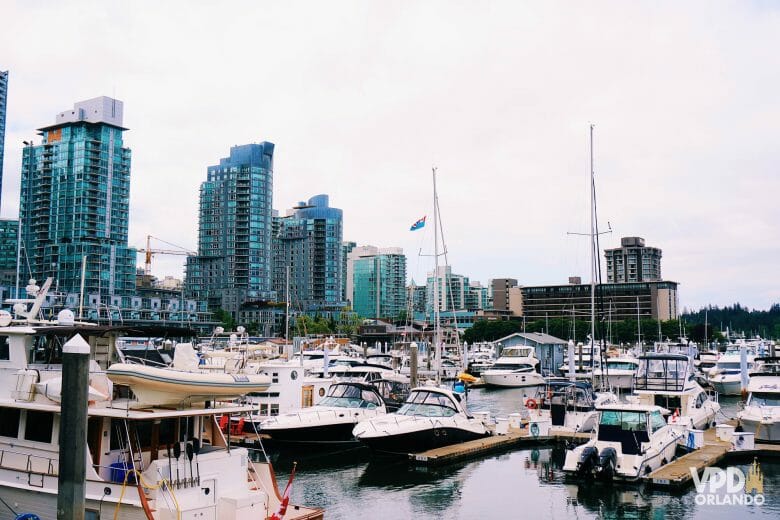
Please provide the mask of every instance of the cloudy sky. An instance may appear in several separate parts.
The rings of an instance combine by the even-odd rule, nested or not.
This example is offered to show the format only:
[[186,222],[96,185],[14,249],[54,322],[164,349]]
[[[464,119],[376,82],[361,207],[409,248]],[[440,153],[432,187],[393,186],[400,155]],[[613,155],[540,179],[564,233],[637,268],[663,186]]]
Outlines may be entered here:
[[[344,239],[382,247],[399,246],[408,254],[408,274],[420,282],[431,265],[432,236],[430,226],[411,234],[412,222],[432,212],[431,166],[436,164],[445,237],[453,270],[485,283],[492,277],[515,277],[524,285],[565,283],[569,275],[589,276],[588,239],[566,234],[588,231],[588,124],[596,124],[595,160],[600,220],[615,232],[602,238],[601,247],[615,247],[621,236],[640,236],[663,251],[663,277],[680,282],[680,306],[740,303],[761,309],[780,301],[780,52],[780,8],[774,2],[453,2],[190,2],[31,2],[0,0],[0,70],[10,70],[10,78],[2,216],[17,216],[21,143],[77,101],[108,94],[125,102],[126,143],[133,152],[130,245],[142,247],[147,234],[196,249],[198,189],[209,166],[228,154],[231,145],[267,140],[275,143],[274,206],[282,211],[318,193],[330,194],[331,205],[345,210]],[[156,257],[154,273],[182,275],[182,257]]]

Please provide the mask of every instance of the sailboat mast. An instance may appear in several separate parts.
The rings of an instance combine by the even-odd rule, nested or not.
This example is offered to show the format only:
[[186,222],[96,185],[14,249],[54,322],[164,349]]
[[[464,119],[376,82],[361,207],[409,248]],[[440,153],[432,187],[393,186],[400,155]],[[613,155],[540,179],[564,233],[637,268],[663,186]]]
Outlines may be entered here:
[[433,214],[434,234],[434,255],[435,259],[434,278],[434,294],[433,298],[434,306],[434,343],[436,359],[436,379],[438,385],[440,383],[441,371],[441,356],[439,297],[439,244],[438,240],[439,236],[438,217],[438,203],[436,179],[436,167],[432,168],[434,208]]
[[[590,124],[590,199],[591,251],[591,338],[591,345],[595,347],[595,288],[596,266],[597,255],[596,250],[595,209],[595,187],[594,164],[593,141],[593,133],[594,125]],[[593,355],[592,349],[590,354]]]

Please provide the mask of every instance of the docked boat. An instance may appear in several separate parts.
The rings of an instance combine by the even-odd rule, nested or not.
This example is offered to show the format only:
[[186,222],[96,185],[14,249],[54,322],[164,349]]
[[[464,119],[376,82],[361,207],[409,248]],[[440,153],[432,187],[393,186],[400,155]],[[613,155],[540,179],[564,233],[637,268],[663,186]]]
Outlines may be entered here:
[[360,383],[335,383],[329,387],[327,395],[316,405],[274,417],[262,419],[257,426],[260,434],[267,434],[275,443],[287,443],[297,445],[306,445],[334,447],[357,443],[352,432],[358,422],[386,414],[387,410],[382,398],[373,386]]
[[513,346],[504,348],[493,366],[482,371],[481,376],[486,386],[503,387],[532,387],[546,384],[543,377],[537,370],[540,361],[535,357],[533,346]]
[[[594,346],[591,341],[586,344],[580,343],[577,344],[574,356],[574,375],[577,380],[584,380],[593,381],[594,355]],[[557,371],[559,376],[564,377],[568,377],[570,372],[569,353],[567,352],[563,360],[563,364],[559,366]],[[598,356],[597,350],[595,353]]]
[[678,442],[682,435],[676,426],[668,425],[663,415],[666,411],[661,406],[634,404],[614,404],[603,407],[600,411],[596,436],[585,444],[567,451],[562,470],[569,475],[585,479],[621,480],[635,481],[648,474],[671,461],[675,455]]
[[780,357],[761,357],[754,359],[759,369],[752,373],[748,387],[749,395],[744,408],[737,415],[738,423],[744,431],[755,432],[755,441],[775,443],[780,442]]
[[710,394],[699,385],[695,378],[692,361],[689,356],[681,354],[650,353],[639,357],[639,364],[634,383],[634,394],[628,397],[632,402],[647,405],[657,405],[670,410],[669,422],[695,429],[706,429],[715,424],[715,419],[720,409],[716,393]]
[[[726,395],[741,395],[742,387],[742,372],[741,368],[742,352],[743,348],[746,359],[746,366],[748,373],[754,369],[754,361],[757,355],[754,345],[744,344],[737,344],[729,345],[725,353],[718,359],[714,368],[711,368],[707,376],[707,381],[719,394]],[[748,378],[750,374],[745,374]]]
[[199,369],[198,357],[190,344],[183,343],[176,346],[172,367],[163,367],[134,363],[114,363],[108,367],[106,374],[113,383],[129,387],[137,399],[137,406],[154,405],[179,405],[183,402],[195,403],[220,399],[224,400],[239,397],[251,392],[262,392],[268,389],[271,383],[271,378],[265,374],[247,373],[238,369],[232,372]]
[[[106,366],[119,355],[115,350],[116,339],[123,335],[144,333],[144,328],[107,327],[75,323],[71,311],[63,311],[56,323],[34,319],[12,321],[7,314],[0,314],[0,343],[7,346],[6,357],[0,365],[0,379],[10,384],[0,385],[0,496],[17,511],[31,512],[42,518],[56,518],[60,452],[70,448],[60,443],[61,407],[48,385],[62,377],[62,346],[74,340],[89,348],[89,384],[104,397],[88,401],[85,446],[85,518],[104,518],[108,516],[122,520],[162,520],[190,518],[237,520],[249,517],[267,518],[277,512],[286,519],[312,520],[322,518],[323,510],[285,504],[289,498],[280,495],[269,461],[254,462],[246,449],[229,446],[217,423],[216,415],[248,414],[251,407],[215,400],[207,407],[201,403],[181,402],[178,407],[148,403],[141,409],[137,400],[119,397],[128,390],[114,386],[106,373]],[[149,335],[157,335],[165,327],[155,327]],[[37,391],[43,383],[47,392]]]
[[594,430],[598,421],[598,407],[619,402],[616,395],[610,392],[595,392],[590,382],[584,381],[572,381],[562,378],[550,378],[545,385],[538,389],[535,397],[526,399],[525,405],[529,412],[529,416],[531,421],[550,420],[551,426],[557,429],[572,432],[589,432]]
[[355,438],[376,452],[389,454],[404,455],[467,441],[487,436],[488,432],[483,422],[468,415],[460,394],[437,387],[418,387],[412,389],[404,404],[396,413],[374,418],[358,423],[352,432]]
[[617,390],[632,390],[634,377],[640,362],[636,358],[623,356],[607,358],[604,364],[600,364],[594,369],[592,374],[594,387],[603,388],[607,388]]

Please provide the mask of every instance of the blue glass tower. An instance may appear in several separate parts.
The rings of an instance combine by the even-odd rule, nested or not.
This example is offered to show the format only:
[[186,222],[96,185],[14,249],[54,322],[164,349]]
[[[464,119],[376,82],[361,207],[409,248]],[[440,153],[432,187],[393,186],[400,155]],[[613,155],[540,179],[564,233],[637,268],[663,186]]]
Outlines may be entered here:
[[23,254],[29,261],[29,274],[23,262],[22,280],[30,276],[41,282],[47,277],[53,277],[57,291],[78,293],[80,289],[82,258],[86,255],[85,293],[105,303],[109,296],[131,295],[135,289],[135,250],[128,247],[130,168],[131,151],[123,145],[123,103],[105,96],[74,104],[74,109],[57,114],[55,124],[39,129],[43,142],[39,145],[27,145],[23,151],[20,200],[21,235]]
[[7,102],[8,80],[8,71],[0,71],[0,196],[2,193],[3,169],[4,159],[4,150],[5,134],[6,120]]
[[287,217],[278,217],[276,225],[278,230],[274,240],[274,286],[280,300],[286,299],[286,270],[290,267],[290,300],[293,308],[307,312],[326,310],[338,310],[344,307],[342,282],[343,272],[342,254],[343,214],[341,209],[329,207],[329,197],[323,194],[310,198],[307,203],[300,202]]
[[236,314],[243,303],[273,298],[271,283],[272,262],[271,249],[273,167],[274,144],[268,142],[231,147],[229,157],[221,159],[218,165],[208,167],[206,181],[201,184],[200,193],[198,256],[187,258],[187,291],[197,298],[207,300],[211,309],[220,309]]

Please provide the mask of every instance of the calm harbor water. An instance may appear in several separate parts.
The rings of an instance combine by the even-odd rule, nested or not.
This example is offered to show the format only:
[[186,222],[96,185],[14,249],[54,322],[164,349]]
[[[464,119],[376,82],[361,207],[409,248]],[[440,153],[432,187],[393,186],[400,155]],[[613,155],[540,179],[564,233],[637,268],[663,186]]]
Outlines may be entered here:
[[[673,494],[651,490],[641,485],[576,484],[566,481],[560,469],[564,455],[563,448],[545,448],[514,451],[492,455],[436,469],[414,468],[406,462],[373,461],[366,449],[327,454],[296,454],[298,470],[293,487],[292,502],[325,508],[327,519],[435,519],[513,518],[550,519],[629,518],[654,520],[695,518],[712,520],[740,518],[780,519],[780,497],[773,492],[780,486],[780,463],[765,461],[761,464],[766,501],[762,506],[697,506],[695,489],[691,487],[680,493]],[[517,410],[523,393],[518,389],[495,390],[480,389],[469,392],[469,407],[471,411],[489,410],[495,415],[505,416]],[[280,486],[284,486],[291,466],[291,459],[280,455],[275,463]],[[721,400],[725,417],[733,418],[739,406],[739,399],[725,399]],[[738,465],[746,471],[750,461],[745,460]]]

